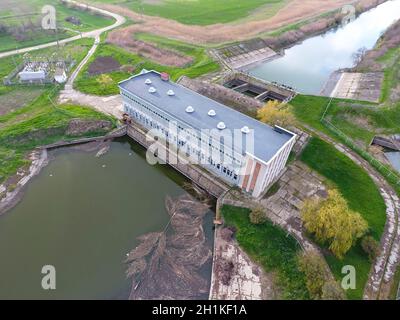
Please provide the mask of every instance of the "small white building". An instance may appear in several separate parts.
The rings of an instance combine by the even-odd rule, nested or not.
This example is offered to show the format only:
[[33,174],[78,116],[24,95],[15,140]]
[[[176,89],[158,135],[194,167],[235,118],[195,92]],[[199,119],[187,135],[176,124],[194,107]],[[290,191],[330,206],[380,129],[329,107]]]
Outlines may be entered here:
[[18,76],[21,82],[37,82],[44,81],[46,77],[46,74],[44,70],[40,70],[34,71],[24,69],[24,70],[19,73]]
[[54,75],[54,79],[57,83],[61,84],[66,82],[67,78],[67,76],[65,70],[62,68],[57,68]]

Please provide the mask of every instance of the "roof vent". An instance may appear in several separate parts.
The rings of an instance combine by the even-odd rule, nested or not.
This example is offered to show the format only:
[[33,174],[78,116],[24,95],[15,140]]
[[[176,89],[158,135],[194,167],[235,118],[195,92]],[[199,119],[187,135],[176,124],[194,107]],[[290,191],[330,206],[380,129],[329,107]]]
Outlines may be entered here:
[[212,117],[216,115],[216,114],[215,110],[211,109],[210,111],[209,109],[208,115]]
[[157,91],[154,87],[150,87],[148,91],[150,92],[148,93],[155,93]]
[[192,106],[188,106],[186,109],[186,112],[189,113],[193,113],[194,112],[194,108]]
[[245,126],[241,128],[241,132],[247,134],[251,131],[250,130],[248,126]]
[[226,126],[224,122],[220,122],[217,124],[217,128],[221,130],[222,130],[226,128]]
[[174,96],[175,94],[173,90],[168,90],[167,93],[168,96]]
[[152,82],[150,79],[146,79],[145,82],[145,84],[149,85],[153,83]]

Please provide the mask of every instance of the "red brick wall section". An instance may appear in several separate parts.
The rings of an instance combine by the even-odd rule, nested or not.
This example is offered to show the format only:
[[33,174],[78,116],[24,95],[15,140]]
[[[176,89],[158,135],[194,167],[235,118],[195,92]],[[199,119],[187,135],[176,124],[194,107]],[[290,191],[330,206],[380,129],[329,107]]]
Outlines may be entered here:
[[253,161],[250,159],[249,158],[246,166],[245,175],[245,177],[242,185],[242,189],[247,190],[248,183],[250,178],[252,165],[253,165]]
[[261,167],[260,163],[257,162],[255,168],[253,175],[252,174],[252,179],[250,187],[250,192],[253,192],[256,185],[256,184]]

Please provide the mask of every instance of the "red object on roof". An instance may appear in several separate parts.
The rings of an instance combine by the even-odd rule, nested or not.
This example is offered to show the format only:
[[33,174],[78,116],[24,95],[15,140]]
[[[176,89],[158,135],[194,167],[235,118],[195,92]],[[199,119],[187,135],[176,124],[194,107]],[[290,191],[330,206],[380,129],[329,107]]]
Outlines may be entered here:
[[168,73],[162,72],[161,75],[160,74],[162,80],[165,81],[169,81],[170,79],[170,77]]

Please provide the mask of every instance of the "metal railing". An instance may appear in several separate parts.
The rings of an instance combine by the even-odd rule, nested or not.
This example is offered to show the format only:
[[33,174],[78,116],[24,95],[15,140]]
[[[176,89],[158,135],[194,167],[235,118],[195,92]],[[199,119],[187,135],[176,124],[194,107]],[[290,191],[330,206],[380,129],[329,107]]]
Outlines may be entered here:
[[326,127],[334,133],[345,142],[345,144],[357,153],[367,161],[377,170],[390,182],[400,188],[400,175],[389,168],[389,167],[378,160],[368,152],[356,145],[353,140],[349,137],[343,132],[329,121],[325,118],[328,112],[334,98],[331,98],[320,120]]

